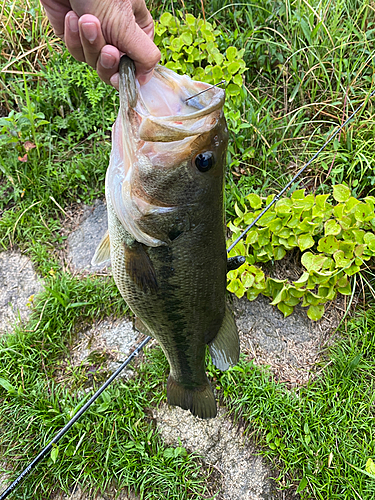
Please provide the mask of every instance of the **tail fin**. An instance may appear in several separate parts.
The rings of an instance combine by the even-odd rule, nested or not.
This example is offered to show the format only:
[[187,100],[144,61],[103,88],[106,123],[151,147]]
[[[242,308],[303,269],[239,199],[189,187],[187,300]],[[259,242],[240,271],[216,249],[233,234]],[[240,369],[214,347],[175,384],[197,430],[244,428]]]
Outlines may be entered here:
[[168,403],[171,405],[178,406],[186,410],[190,410],[193,415],[205,419],[216,417],[217,412],[216,403],[211,386],[208,380],[207,380],[206,384],[193,389],[187,389],[173,379],[172,375],[169,375],[167,386],[167,393]]

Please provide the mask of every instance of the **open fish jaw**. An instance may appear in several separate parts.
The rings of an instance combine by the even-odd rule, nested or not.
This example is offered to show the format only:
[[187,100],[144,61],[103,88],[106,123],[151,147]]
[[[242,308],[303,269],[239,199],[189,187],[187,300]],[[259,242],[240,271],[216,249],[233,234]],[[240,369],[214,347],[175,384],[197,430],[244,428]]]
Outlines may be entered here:
[[[147,220],[150,216],[172,214],[184,204],[193,204],[203,197],[209,188],[206,182],[196,178],[197,173],[192,161],[199,151],[220,149],[219,157],[225,149],[227,131],[222,109],[225,97],[223,89],[213,88],[185,103],[188,97],[210,86],[200,82],[196,82],[185,76],[181,77],[166,68],[158,67],[155,71],[155,75],[148,84],[140,88],[137,82],[138,98],[134,107],[135,99],[133,93],[134,89],[120,89],[121,110],[113,128],[112,141],[115,146],[112,150],[106,181],[114,210],[124,227],[139,242],[152,247],[168,244],[168,235],[155,235]],[[152,90],[163,100],[157,105]],[[219,129],[217,134],[211,134],[214,129]]]
[[[195,81],[185,75],[181,76],[169,69],[161,66],[156,66],[154,73],[154,77],[145,85],[141,87],[137,84],[139,96],[136,108],[139,113],[144,116],[150,115],[161,120],[174,119],[186,120],[196,118],[200,116],[222,108],[225,100],[225,92],[221,89],[202,82]],[[200,94],[203,90],[207,91]]]
[[[155,71],[155,77],[147,84],[140,88],[140,97],[137,104],[136,110],[143,119],[139,129],[139,136],[141,140],[159,142],[170,142],[208,132],[214,128],[220,118],[225,98],[225,93],[222,89],[210,86],[202,82],[196,82],[185,76],[180,76],[169,69],[158,66]],[[186,101],[190,97],[206,89],[209,90]],[[153,96],[156,89],[157,99]]]

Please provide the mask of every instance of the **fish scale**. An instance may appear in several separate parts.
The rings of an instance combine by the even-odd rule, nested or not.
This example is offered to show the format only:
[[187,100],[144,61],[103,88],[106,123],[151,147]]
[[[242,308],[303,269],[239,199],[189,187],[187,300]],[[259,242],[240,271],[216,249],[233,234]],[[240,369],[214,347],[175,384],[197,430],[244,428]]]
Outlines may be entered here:
[[[170,372],[167,385],[168,403],[190,410],[196,417],[209,418],[216,416],[216,403],[205,369],[205,357],[207,344],[215,365],[220,369],[226,369],[238,362],[239,352],[238,334],[232,314],[226,304],[226,279],[227,265],[223,198],[227,129],[223,112],[224,90],[214,88],[201,95],[197,108],[180,104],[187,96],[196,93],[207,85],[177,75],[166,68],[157,67],[147,89],[137,86],[129,58],[122,58],[120,66],[120,112],[113,130],[111,159],[106,178],[106,195],[108,210],[108,232],[92,260],[97,263],[110,255],[114,279],[121,294],[142,325],[142,329],[158,341],[170,365]],[[163,116],[163,106],[159,103],[156,115],[151,115],[148,106],[156,113],[153,91],[159,96],[169,94],[168,113],[183,113]],[[138,92],[138,99],[135,107],[134,87]],[[168,87],[177,95],[170,96]]]

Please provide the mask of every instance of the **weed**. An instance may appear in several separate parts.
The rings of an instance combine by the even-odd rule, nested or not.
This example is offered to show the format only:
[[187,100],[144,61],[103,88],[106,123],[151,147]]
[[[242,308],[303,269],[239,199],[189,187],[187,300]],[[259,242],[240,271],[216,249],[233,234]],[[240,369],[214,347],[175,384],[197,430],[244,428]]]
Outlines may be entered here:
[[373,389],[374,371],[374,341],[375,315],[367,310],[366,314],[358,314],[355,319],[347,324],[347,332],[331,351],[319,375],[307,386],[294,391],[287,391],[281,384],[277,384],[266,370],[261,370],[244,361],[228,373],[220,373],[211,366],[211,372],[217,379],[217,384],[221,389],[225,403],[231,408],[233,415],[246,423],[249,432],[255,432],[263,446],[263,452],[273,460],[280,460],[283,465],[279,478],[281,480],[291,474],[295,477],[294,484],[298,483],[302,498],[352,499],[358,497],[369,500],[375,494],[375,483],[373,478],[366,475],[366,463],[369,457],[373,457],[373,415],[374,393]]
[[[98,403],[89,409],[58,447],[54,447],[45,465],[31,474],[16,493],[16,498],[27,497],[44,498],[51,486],[57,484],[66,491],[77,479],[82,486],[95,484],[95,490],[103,491],[112,485],[117,488],[130,487],[145,498],[200,498],[205,492],[206,477],[200,474],[201,465],[197,459],[183,450],[176,454],[164,446],[148,416],[147,409],[165,396],[160,389],[160,381],[165,379],[165,365],[153,367],[152,363],[146,363],[137,370],[137,376],[125,382],[118,381],[103,393]],[[43,293],[39,296],[34,313],[28,325],[0,341],[0,419],[2,456],[15,471],[27,465],[43,445],[47,443],[59,429],[65,425],[85,399],[85,395],[53,380],[60,358],[67,355],[67,347],[77,327],[82,327],[82,322],[91,322],[105,316],[124,314],[126,307],[112,280],[106,281],[95,278],[79,279],[60,274],[48,279]],[[77,372],[74,377],[85,377]]]
[[[0,89],[0,248],[19,247],[31,256],[45,280],[45,291],[35,299],[35,308],[30,322],[0,340],[0,447],[15,476],[70,417],[81,403],[86,381],[85,370],[67,369],[64,384],[55,381],[77,330],[107,316],[126,314],[126,307],[111,279],[88,278],[79,279],[61,271],[53,250],[62,243],[60,210],[73,203],[89,203],[102,194],[110,147],[110,128],[118,110],[117,92],[101,83],[94,71],[73,60],[54,36],[37,0],[4,1],[1,10],[0,63],[2,78]],[[191,55],[194,68],[207,78],[220,78],[219,71],[208,57],[221,59],[235,89],[236,106],[227,106],[227,119],[232,133],[228,152],[227,213],[232,220],[237,218],[235,203],[241,208],[250,192],[266,196],[282,188],[301,165],[324,143],[329,133],[366,97],[374,83],[374,11],[371,3],[353,0],[293,2],[231,2],[223,0],[156,2],[152,6],[160,26],[178,28],[182,32],[165,38],[164,63],[181,64]],[[292,393],[274,381],[268,372],[243,361],[239,366],[222,375],[209,366],[226,403],[236,417],[242,416],[256,435],[265,455],[277,462],[287,487],[297,485],[303,497],[352,499],[359,497],[368,500],[374,496],[373,465],[373,336],[375,320],[371,311],[347,323],[347,331],[319,376],[308,386]],[[203,498],[207,476],[198,459],[180,448],[165,448],[149,416],[150,408],[164,398],[166,364],[160,349],[151,349],[129,384],[120,381],[112,386],[52,453],[46,465],[33,472],[15,498],[49,498],[56,488],[67,490],[74,482],[103,492],[114,482],[117,487],[128,485],[146,498]],[[328,148],[301,181],[301,187],[318,194],[329,193],[333,185],[346,184],[357,198],[372,194],[374,187],[374,134],[373,103],[369,102],[353,124]],[[208,38],[203,60],[196,43],[191,51],[189,33],[197,36],[200,29]]]

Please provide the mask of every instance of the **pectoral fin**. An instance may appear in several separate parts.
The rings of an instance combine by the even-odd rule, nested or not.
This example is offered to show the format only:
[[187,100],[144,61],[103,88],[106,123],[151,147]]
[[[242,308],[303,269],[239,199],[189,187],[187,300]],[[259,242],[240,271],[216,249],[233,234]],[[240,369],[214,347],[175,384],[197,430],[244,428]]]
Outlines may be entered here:
[[236,324],[233,315],[227,305],[226,310],[222,325],[215,338],[208,344],[211,357],[214,364],[219,370],[226,370],[230,367],[238,363],[240,350],[239,345],[239,338]]
[[133,282],[145,292],[149,291],[152,292],[157,292],[158,286],[155,270],[153,265],[147,253],[143,244],[136,242],[132,246],[125,245],[125,260],[126,270]]
[[95,266],[96,265],[100,264],[108,260],[110,260],[110,244],[109,233],[107,230],[99,245],[96,250],[91,262],[91,265]]

